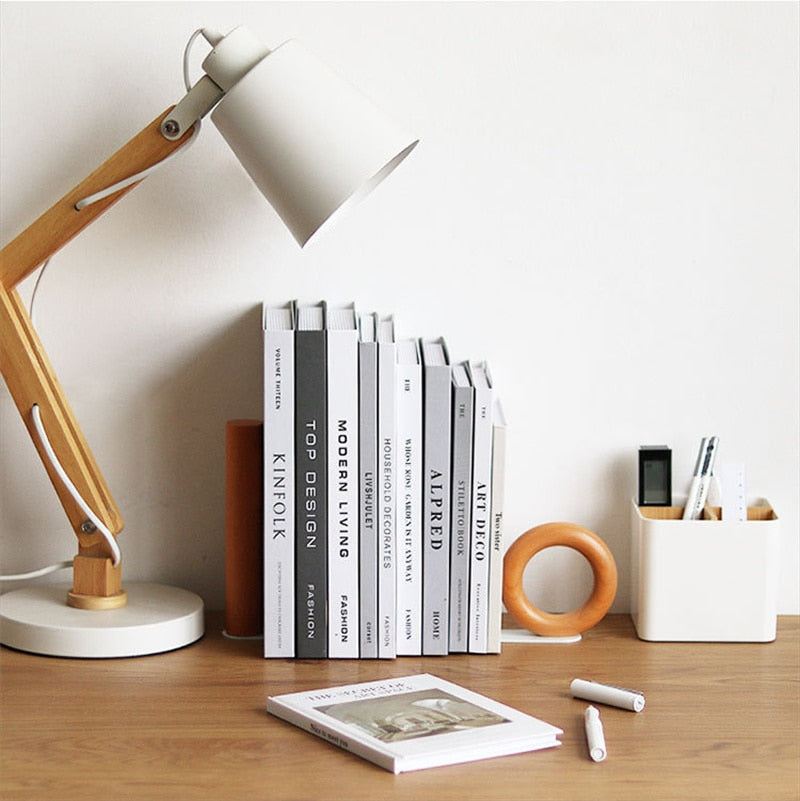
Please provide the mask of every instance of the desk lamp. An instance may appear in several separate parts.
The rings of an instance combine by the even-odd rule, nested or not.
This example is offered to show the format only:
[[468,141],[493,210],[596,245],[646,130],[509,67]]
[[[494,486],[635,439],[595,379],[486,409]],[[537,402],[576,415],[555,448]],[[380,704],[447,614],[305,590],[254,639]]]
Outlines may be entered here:
[[[0,595],[0,643],[22,650],[57,656],[96,657],[132,656],[167,651],[187,645],[203,635],[203,602],[191,592],[163,585],[132,583],[123,589],[117,536],[123,528],[123,520],[62,391],[28,313],[15,287],[154,169],[198,135],[201,119],[214,109],[210,117],[254,181],[302,247],[336,213],[366,194],[401,162],[417,144],[353,88],[293,40],[270,50],[241,26],[225,36],[206,27],[192,34],[183,56],[186,94],[0,251],[0,369],[77,538],[78,552],[73,561],[73,587],[66,593],[52,585],[30,587]],[[213,47],[202,64],[203,76],[193,86],[188,77],[188,54],[199,34]]]

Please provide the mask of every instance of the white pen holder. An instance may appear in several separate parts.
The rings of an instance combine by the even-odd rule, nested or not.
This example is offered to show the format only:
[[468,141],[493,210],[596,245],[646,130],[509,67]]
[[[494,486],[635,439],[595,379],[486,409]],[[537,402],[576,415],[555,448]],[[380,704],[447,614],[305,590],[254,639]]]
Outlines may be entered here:
[[747,521],[721,521],[719,508],[707,508],[701,520],[682,520],[683,506],[639,507],[634,499],[631,512],[632,616],[639,638],[653,641],[700,641],[767,642],[775,640],[777,593],[779,570],[779,521],[772,507],[763,499],[748,507]]

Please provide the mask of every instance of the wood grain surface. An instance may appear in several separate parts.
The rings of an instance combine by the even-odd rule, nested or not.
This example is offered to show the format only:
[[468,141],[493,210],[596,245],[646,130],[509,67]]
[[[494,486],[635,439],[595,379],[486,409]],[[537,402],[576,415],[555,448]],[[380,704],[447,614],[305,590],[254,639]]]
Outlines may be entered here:
[[[800,714],[798,674],[800,663],[800,617],[780,617],[776,642],[767,644],[648,643],[637,639],[628,615],[610,615],[574,645],[504,644],[502,655],[401,658],[393,661],[263,660],[261,642],[224,639],[222,613],[211,613],[205,638],[195,645],[173,653],[135,659],[91,661],[44,658],[0,648],[0,796],[4,799],[332,799],[636,799],[793,799],[800,797]],[[267,695],[418,673],[431,672],[523,710],[565,729],[560,748],[395,776],[265,713]],[[641,714],[600,706],[609,753],[606,762],[595,764],[587,756],[582,713],[588,703],[571,697],[568,684],[576,676],[643,690],[648,704]]]

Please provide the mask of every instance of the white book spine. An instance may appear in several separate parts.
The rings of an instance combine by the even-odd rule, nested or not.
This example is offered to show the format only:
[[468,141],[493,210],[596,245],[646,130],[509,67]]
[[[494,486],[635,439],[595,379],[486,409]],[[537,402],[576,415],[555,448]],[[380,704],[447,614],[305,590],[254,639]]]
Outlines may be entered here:
[[[328,652],[331,658],[358,658],[359,642],[358,490],[358,333],[355,324],[355,313],[352,308],[340,310],[329,308],[327,349],[328,411],[328,606],[329,621]],[[345,312],[349,322],[336,325],[337,311]]]
[[490,555],[491,466],[492,448],[492,391],[483,366],[473,369],[473,382],[475,389],[473,464],[472,517],[471,536],[469,634],[468,640],[469,652],[486,653],[488,646],[489,571]]
[[378,657],[392,659],[397,655],[396,640],[397,616],[397,560],[398,556],[397,511],[398,452],[397,447],[397,380],[396,347],[391,319],[380,322],[378,341],[378,451],[377,455],[378,473],[377,489],[378,589]]
[[504,497],[506,442],[506,422],[500,401],[496,399],[494,403],[492,445],[492,481],[490,518],[491,530],[488,625],[487,652],[498,654],[501,650],[503,563],[504,549]]
[[397,510],[399,551],[397,575],[397,655],[420,655],[422,651],[422,583],[423,574],[422,549],[422,375],[415,342],[405,341],[401,346],[411,354],[410,360],[403,360],[398,353],[398,430],[397,434],[398,476]]
[[277,309],[266,308],[264,318],[264,526],[264,657],[286,658],[295,656],[294,593],[294,566],[295,562],[294,521],[294,337],[291,308]]

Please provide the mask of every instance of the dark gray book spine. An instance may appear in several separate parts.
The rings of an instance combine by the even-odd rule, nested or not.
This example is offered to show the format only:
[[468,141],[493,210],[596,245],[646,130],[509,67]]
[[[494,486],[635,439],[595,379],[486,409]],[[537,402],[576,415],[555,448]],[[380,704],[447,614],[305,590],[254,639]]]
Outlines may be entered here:
[[297,331],[295,342],[295,437],[296,489],[296,655],[300,658],[327,658],[327,428],[325,331]]

